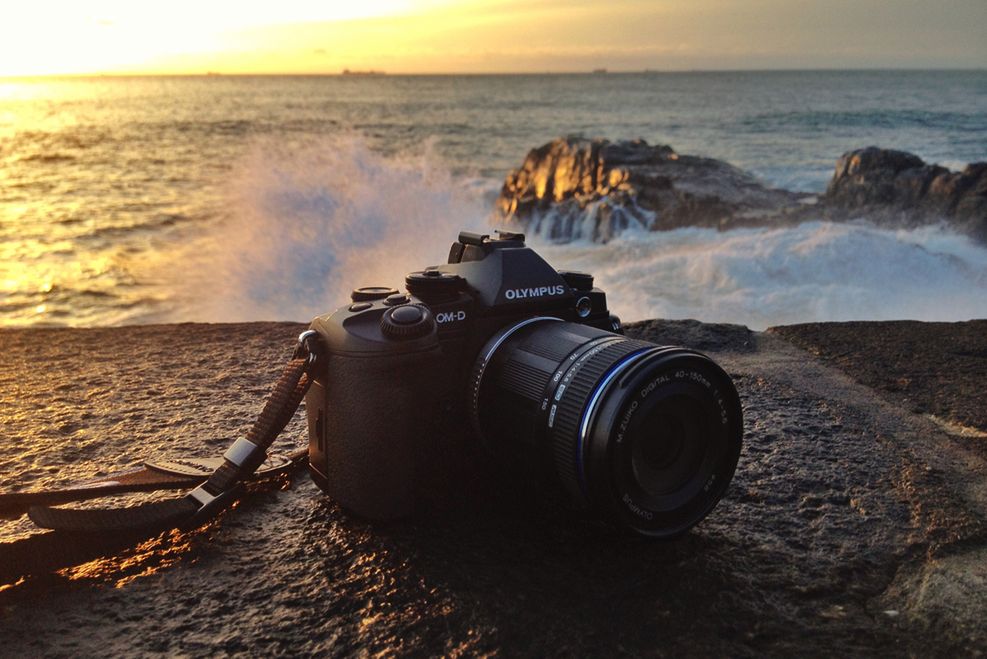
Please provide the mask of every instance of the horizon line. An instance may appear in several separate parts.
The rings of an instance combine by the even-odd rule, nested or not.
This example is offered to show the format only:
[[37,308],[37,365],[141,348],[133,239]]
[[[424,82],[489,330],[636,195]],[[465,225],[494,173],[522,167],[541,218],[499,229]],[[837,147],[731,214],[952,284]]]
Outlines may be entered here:
[[982,66],[910,67],[884,67],[862,66],[858,67],[826,67],[718,68],[665,69],[653,68],[631,69],[609,69],[605,67],[595,69],[528,71],[490,71],[390,72],[376,69],[316,72],[228,72],[207,70],[198,72],[107,72],[61,73],[0,75],[0,80],[19,80],[53,78],[127,78],[150,77],[331,77],[350,78],[413,77],[444,76],[536,76],[569,75],[603,76],[608,75],[724,73],[789,73],[840,72],[987,72],[987,67]]

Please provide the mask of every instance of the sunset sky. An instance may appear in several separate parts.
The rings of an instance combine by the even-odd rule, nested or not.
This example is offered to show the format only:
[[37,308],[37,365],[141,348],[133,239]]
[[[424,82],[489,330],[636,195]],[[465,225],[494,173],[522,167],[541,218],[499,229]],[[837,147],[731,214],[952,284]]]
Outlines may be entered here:
[[106,73],[338,73],[342,68],[383,70],[389,73],[516,72],[659,69],[882,68],[987,67],[987,0],[613,0],[604,3],[581,0],[399,0],[238,2],[189,0],[148,3],[129,0],[37,0],[7,4],[0,16],[0,72],[1,76]]

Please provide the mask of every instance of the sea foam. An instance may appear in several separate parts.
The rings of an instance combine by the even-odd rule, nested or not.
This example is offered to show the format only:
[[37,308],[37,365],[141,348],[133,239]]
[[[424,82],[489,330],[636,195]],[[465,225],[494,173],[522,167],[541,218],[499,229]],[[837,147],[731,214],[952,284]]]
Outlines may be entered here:
[[543,255],[555,264],[594,272],[597,284],[607,291],[610,305],[625,321],[652,318],[695,318],[709,322],[735,322],[760,330],[772,325],[819,321],[905,319],[954,321],[987,316],[987,249],[940,226],[898,231],[877,228],[866,223],[816,222],[778,229],[741,229],[728,232],[695,228],[654,233],[634,232],[604,245],[548,245],[541,248]]
[[351,289],[362,286],[389,286],[401,289],[407,272],[445,261],[450,243],[462,228],[483,228],[487,212],[480,197],[452,178],[434,159],[429,149],[416,158],[387,158],[369,150],[364,142],[355,138],[326,139],[303,149],[286,149],[271,140],[257,144],[250,155],[237,169],[229,194],[229,215],[189,252],[191,269],[179,277],[187,299],[181,314],[185,319],[221,321],[274,320],[306,320],[348,302]]
[[[187,299],[177,320],[306,320],[346,303],[352,287],[371,285],[402,287],[405,272],[443,262],[458,230],[490,231],[490,193],[453,176],[428,150],[416,158],[389,158],[372,151],[358,138],[324,140],[301,149],[286,149],[273,142],[259,143],[238,169],[229,191],[231,215],[189,250],[188,267],[177,275]],[[895,231],[866,224],[814,221],[791,227],[732,230],[688,228],[665,232],[628,231],[607,244],[580,242],[558,245],[533,236],[531,242],[554,267],[591,271],[608,296],[611,309],[626,321],[657,317],[741,323],[756,329],[787,323],[860,319],[961,320],[987,316],[987,248],[939,226]]]

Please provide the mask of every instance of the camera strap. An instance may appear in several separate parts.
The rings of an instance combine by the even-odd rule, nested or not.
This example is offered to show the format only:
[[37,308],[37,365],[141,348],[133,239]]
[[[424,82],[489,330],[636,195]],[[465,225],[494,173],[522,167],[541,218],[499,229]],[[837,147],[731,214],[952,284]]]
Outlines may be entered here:
[[309,372],[313,369],[319,354],[317,333],[309,329],[300,336],[295,354],[285,367],[258,417],[245,437],[236,440],[223,455],[221,464],[197,487],[182,497],[125,507],[97,509],[71,509],[55,508],[45,505],[31,506],[28,511],[29,518],[40,527],[62,531],[85,532],[124,531],[153,528],[195,528],[220,512],[239,496],[245,483],[267,459],[267,450],[295,414],[311,383]]
[[[94,499],[118,494],[194,488],[204,482],[224,462],[222,457],[207,458],[183,457],[146,461],[143,467],[115,473],[82,482],[40,490],[21,492],[0,492],[0,519],[14,519],[27,513],[32,506],[51,506]],[[287,455],[272,454],[250,478],[257,481],[275,478],[290,472],[303,462],[308,453],[306,448],[297,450]]]

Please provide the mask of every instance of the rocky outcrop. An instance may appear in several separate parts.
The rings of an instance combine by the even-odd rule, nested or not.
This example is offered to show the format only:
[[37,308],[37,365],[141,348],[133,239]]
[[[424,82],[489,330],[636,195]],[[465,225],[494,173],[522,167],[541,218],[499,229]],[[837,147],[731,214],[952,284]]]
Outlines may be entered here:
[[848,220],[863,218],[885,226],[907,226],[944,221],[987,243],[987,163],[973,163],[960,173],[926,163],[913,154],[870,147],[850,152],[840,158],[826,194],[819,197],[766,187],[752,175],[720,160],[679,154],[669,145],[650,145],[643,140],[615,141],[571,137],[559,138],[529,152],[522,166],[508,174],[496,204],[497,223],[515,226],[558,242],[580,239],[605,242],[627,229],[666,230],[689,226],[728,229],[745,226],[787,225],[811,219]]
[[829,217],[863,216],[877,223],[905,226],[944,220],[987,243],[987,162],[969,164],[962,172],[954,172],[940,166],[926,163],[920,158],[907,152],[880,149],[872,146],[846,153],[839,159],[823,200]]
[[508,175],[496,205],[501,220],[558,241],[584,238],[603,243],[628,228],[665,230],[688,226],[726,228],[755,225],[798,208],[803,195],[767,188],[746,172],[720,160],[678,154],[670,146],[649,144],[643,140],[612,142],[607,140],[567,137],[557,139],[529,152],[522,166]]

